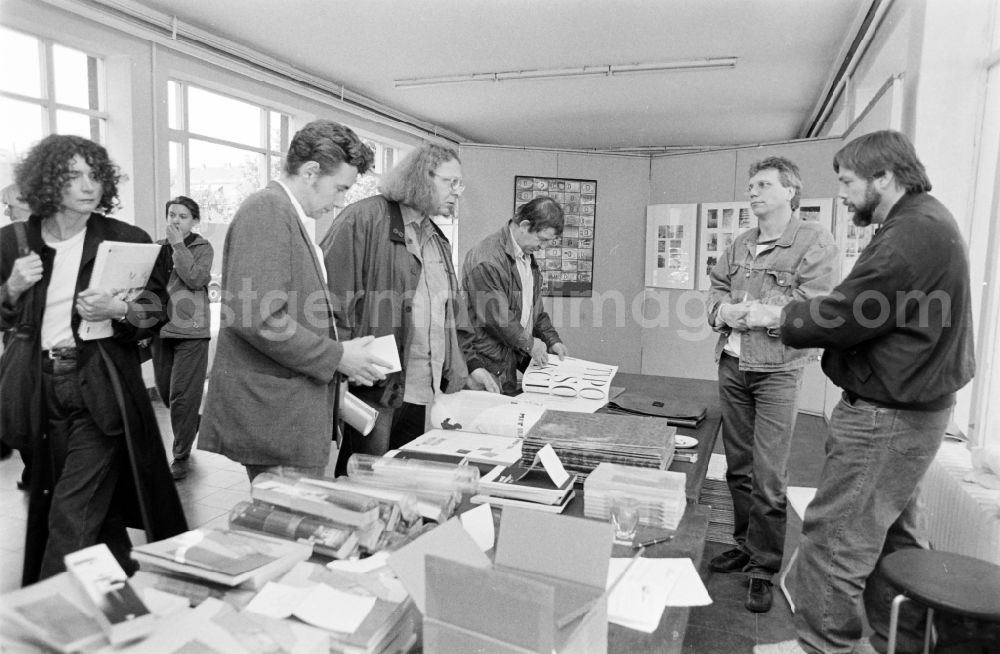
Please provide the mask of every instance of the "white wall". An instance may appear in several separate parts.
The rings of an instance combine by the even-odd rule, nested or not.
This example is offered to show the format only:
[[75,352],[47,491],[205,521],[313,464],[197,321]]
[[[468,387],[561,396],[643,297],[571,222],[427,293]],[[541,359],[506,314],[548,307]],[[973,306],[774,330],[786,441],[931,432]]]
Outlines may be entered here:
[[515,175],[548,176],[597,180],[597,196],[595,231],[594,292],[591,298],[545,298],[545,304],[572,355],[588,359],[619,363],[621,372],[639,372],[641,368],[641,328],[645,225],[645,208],[648,203],[649,157],[633,157],[463,145],[460,150],[464,176],[468,184],[460,209],[458,250],[460,265],[469,249],[487,235],[499,229],[514,214],[513,188]]

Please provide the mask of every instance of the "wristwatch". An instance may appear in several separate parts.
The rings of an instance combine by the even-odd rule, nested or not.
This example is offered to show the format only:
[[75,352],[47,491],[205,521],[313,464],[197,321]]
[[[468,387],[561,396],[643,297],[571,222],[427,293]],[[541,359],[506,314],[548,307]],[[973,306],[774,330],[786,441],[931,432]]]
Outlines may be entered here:
[[126,301],[125,309],[121,316],[115,317],[114,320],[121,323],[125,322],[127,318],[129,306]]

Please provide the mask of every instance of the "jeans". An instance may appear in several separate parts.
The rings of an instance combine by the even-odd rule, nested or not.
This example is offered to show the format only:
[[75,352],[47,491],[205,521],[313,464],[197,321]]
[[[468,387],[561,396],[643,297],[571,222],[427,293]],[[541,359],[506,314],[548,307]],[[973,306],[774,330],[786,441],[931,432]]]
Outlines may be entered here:
[[156,385],[161,399],[170,410],[173,439],[172,453],[175,460],[183,460],[189,457],[199,427],[201,406],[208,361],[209,339],[202,338],[196,339],[161,338],[157,337],[153,341],[153,361]]
[[719,359],[719,393],[722,407],[723,441],[727,462],[726,478],[734,506],[734,537],[740,549],[751,557],[744,570],[752,577],[770,580],[780,569],[783,556],[786,520],[787,465],[797,412],[798,396],[802,381],[803,367],[785,371],[762,372],[740,371],[737,357],[724,354]]
[[[800,642],[807,652],[850,653],[862,635],[862,618],[859,611],[862,597],[870,626],[875,632],[872,644],[884,646],[888,632],[889,602],[894,593],[876,569],[881,558],[900,549],[927,546],[917,535],[918,486],[941,443],[951,410],[910,411],[878,407],[859,398],[843,397],[832,414],[825,461],[815,497],[806,510],[798,558],[793,573],[793,593],[800,608],[794,618]],[[902,605],[897,651],[908,652],[922,650],[923,611],[911,604]]]
[[138,567],[129,556],[131,546],[121,509],[115,502],[114,494],[120,474],[129,474],[124,463],[124,436],[108,436],[98,428],[83,401],[74,360],[45,360],[43,364],[43,395],[48,415],[46,436],[50,442],[55,483],[48,521],[48,537],[41,565],[40,578],[44,579],[65,570],[63,556],[96,543],[106,543],[126,572],[132,573]]

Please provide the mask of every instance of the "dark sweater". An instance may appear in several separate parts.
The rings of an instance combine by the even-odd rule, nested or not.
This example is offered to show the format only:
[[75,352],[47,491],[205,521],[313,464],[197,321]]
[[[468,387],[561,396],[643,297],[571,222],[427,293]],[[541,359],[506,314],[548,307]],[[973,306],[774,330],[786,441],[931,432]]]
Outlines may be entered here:
[[975,370],[969,268],[966,248],[954,218],[940,202],[928,194],[906,194],[896,203],[846,279],[828,296],[788,304],[782,315],[782,342],[793,347],[826,347],[822,363],[824,372],[835,384],[854,395],[879,405],[906,409],[933,410],[952,406],[955,392],[972,378]]

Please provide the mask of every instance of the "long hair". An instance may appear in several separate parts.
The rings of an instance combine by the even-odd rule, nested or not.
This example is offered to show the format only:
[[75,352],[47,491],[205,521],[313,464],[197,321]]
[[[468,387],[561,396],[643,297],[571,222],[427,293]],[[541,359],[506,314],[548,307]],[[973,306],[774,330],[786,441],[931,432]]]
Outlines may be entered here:
[[558,202],[547,196],[536,197],[518,208],[513,219],[515,223],[519,224],[524,221],[528,221],[530,225],[529,232],[536,233],[552,227],[557,236],[562,234],[564,225],[564,213]]
[[15,182],[21,191],[21,196],[36,216],[47,217],[54,215],[62,209],[62,193],[71,180],[70,163],[75,155],[80,155],[90,167],[93,180],[102,185],[102,195],[96,208],[110,215],[118,206],[118,184],[123,178],[117,166],[112,163],[105,148],[94,142],[79,136],[53,134],[45,138],[33,147],[15,170]]
[[834,156],[833,165],[834,170],[839,173],[841,168],[846,168],[862,178],[870,180],[883,174],[888,171],[892,171],[897,182],[908,193],[918,193],[931,192],[932,186],[924,166],[919,159],[911,142],[904,134],[893,130],[882,130],[863,135],[851,141],[839,150]]
[[414,150],[383,176],[378,187],[380,193],[390,200],[412,207],[424,215],[433,215],[438,211],[439,201],[436,189],[432,181],[432,172],[443,163],[453,160],[460,161],[457,151],[451,148],[435,144],[427,143]]
[[319,164],[321,173],[325,175],[333,174],[338,166],[344,162],[357,168],[358,174],[363,174],[370,169],[374,160],[374,154],[349,127],[325,119],[313,120],[295,133],[289,146],[284,165],[285,171],[291,175],[296,175],[303,164],[310,161],[314,161]]
[[190,212],[194,220],[200,221],[200,207],[196,201],[187,196],[179,195],[168,201],[165,206],[165,216],[169,216],[169,210],[172,205],[178,204],[187,208]]
[[795,189],[789,205],[794,212],[800,207],[801,194],[803,185],[798,167],[794,162],[784,157],[772,156],[753,163],[749,168],[748,177],[752,177],[762,170],[773,169],[778,172],[780,181],[783,187]]

